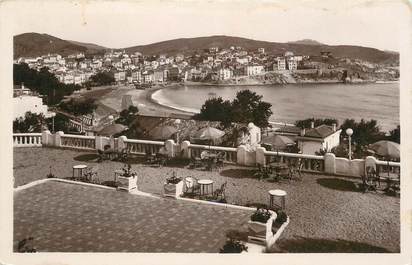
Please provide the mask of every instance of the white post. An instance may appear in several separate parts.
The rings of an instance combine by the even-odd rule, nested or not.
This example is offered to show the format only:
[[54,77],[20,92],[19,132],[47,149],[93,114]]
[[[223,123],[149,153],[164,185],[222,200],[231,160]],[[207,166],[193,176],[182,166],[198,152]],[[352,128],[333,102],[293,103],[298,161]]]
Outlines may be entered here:
[[51,145],[53,145],[52,138],[51,139],[52,135],[51,132],[48,130],[46,130],[42,132],[42,136],[41,141],[42,145],[46,146]]
[[365,168],[364,173],[366,177],[366,170],[368,167],[372,167],[375,171],[377,170],[376,166],[377,160],[375,157],[371,156],[367,156],[365,159]]
[[266,164],[265,154],[266,150],[264,147],[257,147],[256,152],[256,164],[263,166],[267,165]]
[[121,151],[125,149],[127,145],[128,144],[124,141],[127,141],[127,137],[125,136],[120,136],[118,139],[118,151]]
[[190,159],[191,157],[190,151],[189,146],[190,148],[190,142],[188,141],[183,141],[181,144],[181,149],[183,152],[183,157],[186,158]]
[[55,147],[61,147],[62,143],[61,138],[64,134],[64,132],[63,131],[59,131],[55,133],[55,137],[54,144]]
[[247,151],[246,146],[242,145],[240,145],[239,147],[238,145],[237,152],[237,164],[241,165],[245,165],[246,159],[246,153]]
[[168,153],[169,158],[170,157],[174,157],[175,153],[175,144],[173,140],[170,139],[165,141],[165,147]]
[[332,174],[336,174],[336,158],[334,154],[332,153],[326,153],[324,156],[324,167],[325,173]]

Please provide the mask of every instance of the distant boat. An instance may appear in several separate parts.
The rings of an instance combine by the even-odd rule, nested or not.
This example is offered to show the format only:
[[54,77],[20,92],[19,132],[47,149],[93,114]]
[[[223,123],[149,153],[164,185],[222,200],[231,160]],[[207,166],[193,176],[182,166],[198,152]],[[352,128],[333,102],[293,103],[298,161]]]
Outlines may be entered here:
[[211,97],[215,97],[216,95],[217,94],[213,92],[209,92],[208,95]]

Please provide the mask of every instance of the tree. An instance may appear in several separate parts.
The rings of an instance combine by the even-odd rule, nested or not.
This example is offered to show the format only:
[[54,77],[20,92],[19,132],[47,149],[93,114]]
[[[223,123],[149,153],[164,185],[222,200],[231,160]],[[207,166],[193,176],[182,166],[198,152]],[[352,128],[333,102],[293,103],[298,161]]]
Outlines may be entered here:
[[125,125],[126,126],[130,126],[135,120],[138,114],[138,110],[139,111],[137,107],[132,105],[127,109],[122,110],[119,114],[119,118],[115,121],[116,123]]
[[268,121],[270,117],[273,113],[271,109],[272,104],[262,101],[262,96],[257,94],[247,89],[240,91],[236,94],[236,98],[232,102],[232,108],[231,114],[233,121],[237,122],[246,123],[253,122],[256,126],[261,127],[266,127],[269,125]]
[[108,85],[109,85],[115,82],[114,75],[108,72],[100,72],[90,77],[91,83],[97,86]]
[[60,102],[64,97],[64,96],[72,94],[76,90],[80,89],[80,86],[72,84],[63,84],[56,78],[54,74],[50,73],[48,68],[44,67],[38,71],[30,68],[27,64],[23,63],[24,64],[13,64],[13,80],[15,85],[20,85],[23,83],[27,87],[45,97],[48,106],[54,105]]
[[208,99],[203,105],[199,114],[194,116],[196,119],[213,121],[221,121],[225,126],[232,122],[247,123],[251,122],[260,127],[266,127],[269,125],[268,121],[272,113],[271,108],[272,104],[262,101],[262,96],[255,93],[249,90],[243,90],[238,92],[235,99],[231,102],[223,99],[219,97],[217,98]]
[[309,128],[311,127],[311,123],[314,122],[314,126],[316,127],[320,125],[325,124],[331,126],[334,124],[338,125],[338,123],[337,119],[329,119],[331,118],[322,119],[308,118],[310,119],[301,120],[297,120],[295,123],[296,126],[302,128]]
[[42,128],[42,127],[45,123],[45,118],[43,114],[37,114],[30,112],[26,112],[24,118],[22,117],[18,118],[13,121],[13,132],[16,133],[37,133],[41,132]]
[[[62,131],[65,133],[74,132],[79,132],[77,128],[73,127],[70,126],[70,124],[69,117],[68,119],[65,115],[58,113],[57,113],[54,118],[50,118],[49,117],[46,121],[48,129],[51,130],[55,129],[54,130],[53,132]],[[53,120],[54,119],[54,127],[53,124]]]
[[206,100],[201,109],[200,113],[195,115],[194,118],[199,120],[218,121],[222,122],[225,126],[226,125],[230,124],[231,120],[231,105],[230,101],[226,100],[224,100],[220,97],[216,97],[218,98],[213,98]]
[[61,102],[59,105],[60,108],[65,111],[74,115],[84,115],[93,113],[93,112],[97,107],[96,103],[95,105],[95,100],[91,98],[86,98],[88,99],[81,100],[77,100],[71,99],[67,102]]
[[400,144],[400,125],[397,126],[397,127],[389,132],[389,137],[388,135],[387,140],[395,142]]
[[342,131],[341,138],[346,137],[346,128],[353,128],[353,135],[351,136],[352,142],[355,147],[355,152],[360,153],[364,150],[367,145],[385,139],[385,133],[381,132],[376,120],[365,121],[363,118],[360,122],[357,122],[353,119],[346,119],[343,123],[341,127]]

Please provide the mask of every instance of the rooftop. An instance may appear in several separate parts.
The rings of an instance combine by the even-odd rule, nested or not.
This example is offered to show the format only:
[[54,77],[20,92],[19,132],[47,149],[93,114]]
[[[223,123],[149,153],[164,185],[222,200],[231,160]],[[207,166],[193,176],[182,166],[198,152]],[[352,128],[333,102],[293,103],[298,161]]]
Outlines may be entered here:
[[[160,196],[156,199],[109,190],[70,184],[50,182],[15,193],[15,224],[14,235],[16,240],[30,236],[35,237],[34,242],[39,251],[139,251],[153,252],[166,251],[201,252],[217,252],[223,243],[224,232],[235,227],[242,230],[251,212],[220,207],[213,207],[170,199],[165,199],[161,196],[165,179],[174,171],[180,177],[194,176],[201,179],[213,179],[215,188],[227,181],[227,199],[230,204],[244,205],[255,203],[268,203],[268,191],[272,189],[281,189],[287,192],[286,211],[290,217],[290,224],[279,240],[280,250],[288,252],[400,252],[400,202],[398,198],[376,193],[361,193],[355,188],[360,179],[310,174],[303,174],[303,181],[266,182],[252,178],[254,170],[250,168],[227,165],[220,171],[191,170],[177,163],[160,168],[148,166],[135,159],[131,161],[132,169],[138,173],[138,190]],[[72,176],[72,166],[77,164],[98,165],[98,174],[101,182],[113,181],[114,170],[122,168],[123,163],[108,161],[97,164],[95,153],[51,148],[14,148],[14,183],[15,187],[43,178],[49,173],[49,165],[57,178],[68,178]]]

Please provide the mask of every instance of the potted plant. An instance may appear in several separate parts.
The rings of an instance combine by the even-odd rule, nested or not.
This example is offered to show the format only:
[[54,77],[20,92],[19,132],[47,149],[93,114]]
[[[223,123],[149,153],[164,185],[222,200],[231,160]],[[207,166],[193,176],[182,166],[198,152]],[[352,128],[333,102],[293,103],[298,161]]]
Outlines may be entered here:
[[118,182],[118,189],[121,189],[129,191],[135,189],[137,189],[137,173],[132,171],[131,170],[131,165],[129,164],[125,164],[123,168],[122,167],[123,173],[117,178]]
[[288,222],[288,217],[286,213],[282,210],[278,210],[276,213],[276,218],[273,222],[272,229],[273,234],[277,234],[275,233],[281,228],[284,223]]
[[251,216],[250,220],[248,223],[248,225],[249,241],[253,240],[259,243],[265,242],[266,238],[267,232],[272,230],[272,227],[273,219],[276,218],[276,213],[268,209],[264,208],[258,208]]
[[247,252],[248,248],[245,244],[245,243],[239,240],[232,238],[230,238],[228,237],[224,246],[220,249],[220,253],[236,253]]
[[167,178],[165,183],[164,184],[164,196],[167,196],[176,198],[182,195],[183,193],[183,183],[182,178],[178,177],[177,177],[175,172],[173,172],[173,174],[171,177]]

